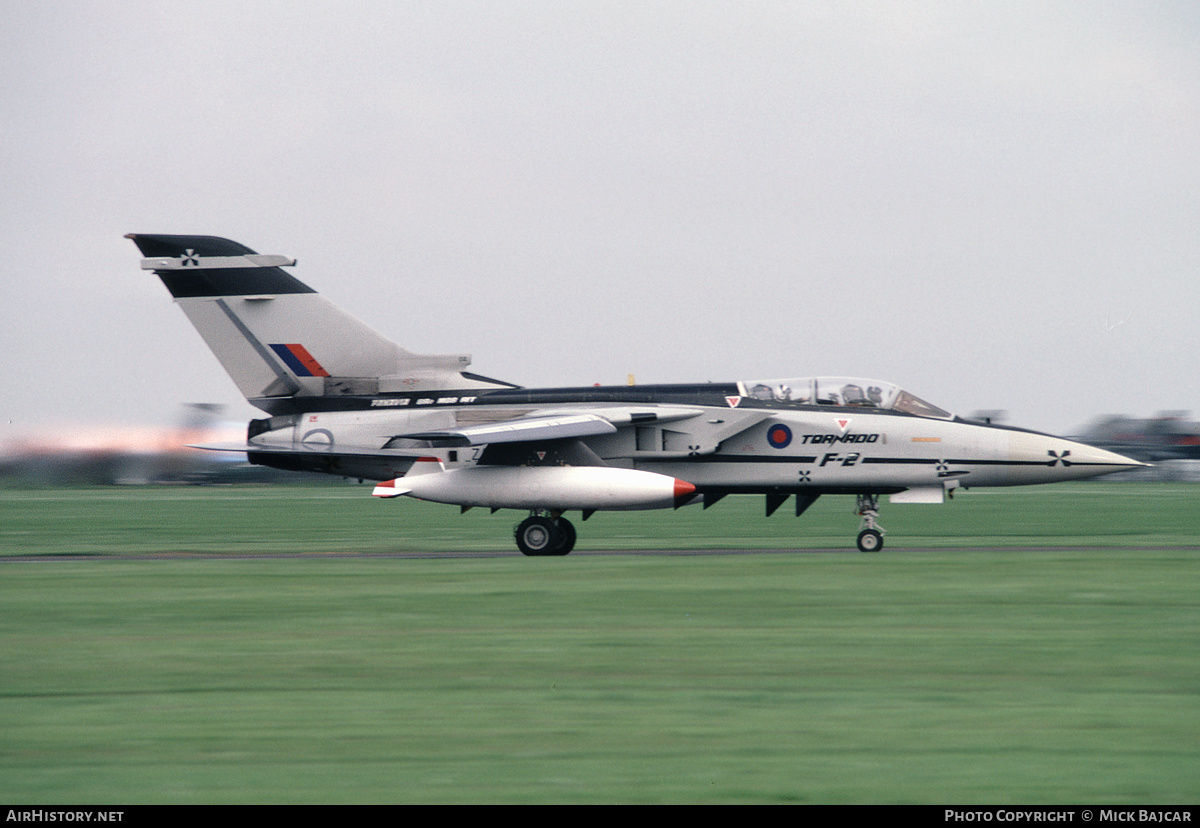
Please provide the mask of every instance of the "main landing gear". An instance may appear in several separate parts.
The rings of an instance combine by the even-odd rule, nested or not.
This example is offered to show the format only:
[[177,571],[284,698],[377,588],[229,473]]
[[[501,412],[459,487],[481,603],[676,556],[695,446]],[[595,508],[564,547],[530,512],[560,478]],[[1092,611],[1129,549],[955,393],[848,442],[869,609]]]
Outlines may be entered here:
[[857,545],[860,551],[867,553],[880,551],[884,544],[883,536],[887,533],[876,521],[879,516],[878,505],[878,495],[860,494],[857,498],[856,514],[862,517],[861,529],[857,538]]
[[514,529],[514,538],[519,549],[525,556],[565,556],[573,549],[576,539],[576,533],[573,524],[558,513],[543,514],[540,509],[535,511]]
[[[525,556],[565,556],[571,552],[576,542],[576,532],[573,524],[558,512],[536,509],[514,528],[514,538],[519,549]],[[871,494],[858,494],[855,513],[863,519],[857,539],[857,547],[862,553],[874,553],[882,550],[886,531],[877,522],[879,515],[879,496]]]

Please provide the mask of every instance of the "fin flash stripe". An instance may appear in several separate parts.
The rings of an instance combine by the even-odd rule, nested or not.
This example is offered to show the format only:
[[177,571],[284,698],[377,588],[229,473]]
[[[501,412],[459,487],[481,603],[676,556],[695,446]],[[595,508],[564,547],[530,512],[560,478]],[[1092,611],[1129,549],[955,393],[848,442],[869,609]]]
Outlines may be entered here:
[[308,351],[302,344],[270,344],[271,349],[283,360],[296,376],[313,377],[326,377],[331,376]]

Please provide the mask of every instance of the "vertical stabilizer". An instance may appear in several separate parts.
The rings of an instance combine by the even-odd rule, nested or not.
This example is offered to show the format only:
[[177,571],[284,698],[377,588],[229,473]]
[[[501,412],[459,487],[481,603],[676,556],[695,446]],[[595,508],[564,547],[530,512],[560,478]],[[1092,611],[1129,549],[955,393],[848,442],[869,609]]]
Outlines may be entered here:
[[296,263],[285,256],[261,255],[238,243],[224,238],[203,236],[128,234],[145,256],[141,268],[155,271],[247,399],[264,410],[276,410],[281,399],[317,396],[371,396],[390,393],[509,385],[461,373],[470,363],[469,355],[424,355],[408,352],[340,308],[282,269]]

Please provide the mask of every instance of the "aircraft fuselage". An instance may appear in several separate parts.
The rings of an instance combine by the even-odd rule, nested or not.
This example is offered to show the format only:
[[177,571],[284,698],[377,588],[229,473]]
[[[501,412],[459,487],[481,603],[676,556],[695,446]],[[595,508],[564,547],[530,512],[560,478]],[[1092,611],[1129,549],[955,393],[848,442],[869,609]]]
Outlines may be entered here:
[[[588,450],[607,466],[648,471],[688,481],[701,493],[752,493],[770,491],[889,494],[912,488],[949,490],[957,487],[1026,485],[1090,477],[1136,466],[1127,458],[1068,439],[1020,429],[959,419],[937,419],[864,407],[811,405],[759,400],[744,396],[739,383],[728,384],[497,391],[398,396],[357,401],[341,400],[343,405],[366,405],[352,410],[305,411],[261,421],[263,430],[251,438],[251,446],[276,447],[311,457],[310,469],[337,472],[322,459],[337,454],[348,475],[383,481],[405,473],[409,461],[363,456],[350,460],[355,448],[404,450],[438,458],[450,470],[497,464],[521,466],[580,465],[573,455]],[[456,444],[452,439],[406,439],[401,435],[445,432],[482,423],[545,418],[578,410],[607,416],[620,427],[609,433],[524,444]],[[274,458],[265,452],[254,459],[270,466]]]

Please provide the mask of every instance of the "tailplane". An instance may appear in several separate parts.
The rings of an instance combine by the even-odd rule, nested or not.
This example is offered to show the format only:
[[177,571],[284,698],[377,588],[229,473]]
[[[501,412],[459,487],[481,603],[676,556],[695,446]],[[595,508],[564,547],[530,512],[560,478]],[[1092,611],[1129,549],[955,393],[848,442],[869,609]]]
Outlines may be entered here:
[[463,372],[470,363],[469,355],[425,355],[408,352],[346,312],[285,271],[295,260],[284,256],[262,255],[234,241],[211,236],[128,234],[143,254],[142,269],[154,270],[250,403],[276,414],[294,407],[287,402],[302,397],[368,396],[453,389],[511,387],[515,386]]

